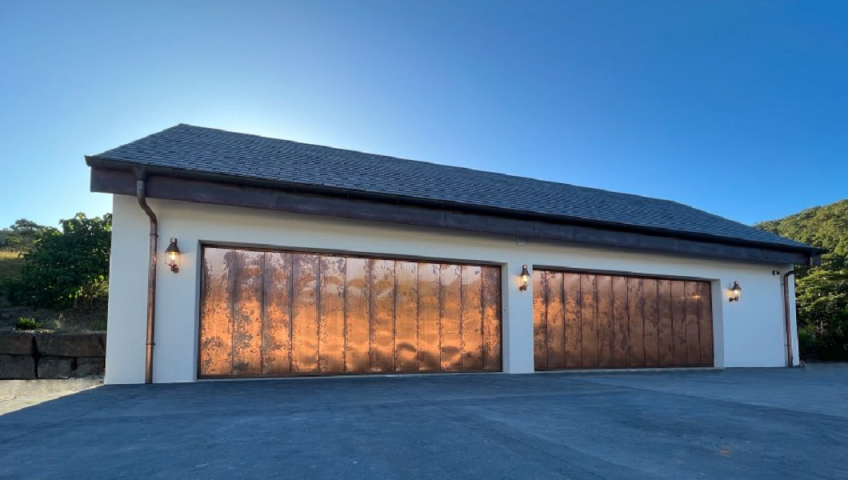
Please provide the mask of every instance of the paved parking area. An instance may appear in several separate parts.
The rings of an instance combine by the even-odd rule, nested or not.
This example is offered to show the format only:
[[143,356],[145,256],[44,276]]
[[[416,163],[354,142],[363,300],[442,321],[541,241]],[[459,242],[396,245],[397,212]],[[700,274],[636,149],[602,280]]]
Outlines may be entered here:
[[848,365],[807,366],[807,368],[612,374],[558,373],[514,376],[497,374],[209,382],[183,385],[105,386],[0,416],[0,478],[380,478],[721,478],[848,478]]
[[75,378],[59,380],[0,380],[0,416],[15,411],[49,401],[90,388],[96,388],[103,384],[102,378]]

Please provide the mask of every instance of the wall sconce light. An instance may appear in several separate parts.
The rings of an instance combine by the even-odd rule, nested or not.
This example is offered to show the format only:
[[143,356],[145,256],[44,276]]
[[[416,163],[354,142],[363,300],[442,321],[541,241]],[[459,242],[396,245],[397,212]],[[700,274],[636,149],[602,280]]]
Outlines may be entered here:
[[179,272],[179,266],[181,253],[179,249],[177,239],[175,238],[170,238],[170,243],[165,252],[167,256],[167,264],[170,268],[172,272],[176,273]]
[[521,280],[521,284],[519,288],[520,291],[526,291],[528,288],[530,277],[530,273],[526,264],[522,266],[522,270],[520,276]]
[[739,284],[738,281],[734,281],[733,285],[729,291],[729,302],[737,302],[740,300],[742,289]]

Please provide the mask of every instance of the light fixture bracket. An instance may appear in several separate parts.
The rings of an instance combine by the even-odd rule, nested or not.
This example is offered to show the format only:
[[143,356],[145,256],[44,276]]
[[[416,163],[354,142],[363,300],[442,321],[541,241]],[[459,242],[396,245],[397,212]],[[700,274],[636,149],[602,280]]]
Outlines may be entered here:
[[738,282],[739,281],[734,281],[733,286],[729,289],[730,295],[728,302],[737,302],[740,300],[742,289]]
[[522,270],[520,274],[521,282],[519,289],[521,291],[525,291],[528,289],[530,276],[530,272],[526,264],[522,266]]
[[177,274],[179,271],[179,262],[181,254],[180,250],[178,246],[178,240],[175,238],[171,238],[170,241],[169,246],[166,248],[165,253],[167,257],[167,264],[172,272]]

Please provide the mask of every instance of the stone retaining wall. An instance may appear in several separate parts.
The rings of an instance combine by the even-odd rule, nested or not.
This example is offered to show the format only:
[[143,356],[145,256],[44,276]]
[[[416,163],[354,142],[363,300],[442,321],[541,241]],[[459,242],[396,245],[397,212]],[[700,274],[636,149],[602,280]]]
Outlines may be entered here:
[[106,335],[94,333],[88,334],[48,334],[0,333],[0,379],[52,379],[97,376],[102,376],[105,371],[105,355]]

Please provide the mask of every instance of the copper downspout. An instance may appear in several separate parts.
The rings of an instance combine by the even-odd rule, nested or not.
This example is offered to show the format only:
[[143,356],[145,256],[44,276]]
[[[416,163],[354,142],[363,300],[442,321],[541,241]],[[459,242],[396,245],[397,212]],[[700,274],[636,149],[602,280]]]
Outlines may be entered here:
[[787,367],[794,367],[794,357],[792,337],[790,297],[788,281],[789,276],[795,274],[799,269],[794,269],[785,273],[783,276],[784,312],[785,316],[785,328],[787,356]]
[[794,367],[794,354],[792,338],[792,326],[789,286],[788,281],[789,276],[805,271],[815,266],[821,265],[821,257],[817,255],[810,258],[810,264],[806,266],[790,270],[783,275],[784,312],[785,316],[785,327],[787,358],[787,367]]
[[154,336],[155,312],[156,280],[156,266],[158,235],[158,222],[156,216],[147,203],[146,196],[146,186],[143,174],[138,174],[136,193],[139,205],[144,211],[150,219],[150,236],[149,259],[148,277],[147,310],[146,350],[145,365],[145,384],[151,384],[153,375],[153,358]]

